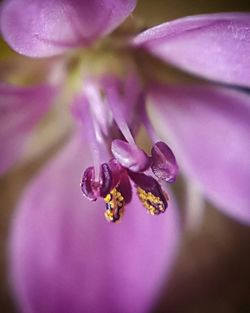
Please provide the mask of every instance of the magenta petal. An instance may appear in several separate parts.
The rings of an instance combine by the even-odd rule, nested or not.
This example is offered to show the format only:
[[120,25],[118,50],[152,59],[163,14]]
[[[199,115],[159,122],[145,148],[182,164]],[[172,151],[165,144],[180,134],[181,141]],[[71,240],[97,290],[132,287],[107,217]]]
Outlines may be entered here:
[[0,140],[1,146],[0,169],[0,174],[1,174],[8,170],[23,153],[24,144],[35,126],[48,110],[52,103],[56,94],[56,88],[48,85],[43,85],[32,87],[19,87],[11,85],[0,84]]
[[24,313],[71,313],[94,312],[111,313],[116,312],[123,313],[137,313],[149,311],[159,295],[159,289],[165,278],[169,273],[178,249],[179,231],[179,222],[177,212],[174,207],[169,207],[164,216],[154,218],[147,214],[136,197],[126,208],[125,214],[121,222],[117,225],[110,225],[104,218],[105,205],[103,200],[90,202],[84,198],[80,190],[79,184],[83,167],[91,164],[91,159],[86,148],[86,141],[75,138],[42,172],[30,185],[19,206],[12,229],[10,257],[11,259],[12,279],[18,301]]
[[5,39],[13,49],[19,53],[29,56],[36,57],[42,57],[55,55],[63,52],[70,48],[78,46],[86,46],[98,38],[107,34],[117,27],[133,10],[136,4],[136,0],[93,0],[89,1],[83,0],[42,0],[6,0],[2,8],[1,17],[1,29]]
[[250,224],[250,195],[249,191],[250,173],[250,98],[248,94],[224,88],[197,86],[167,86],[159,85],[151,88],[150,92],[150,98],[154,106],[150,107],[156,120],[155,126],[165,140],[169,139],[182,171],[186,172],[187,177],[195,180],[209,199],[224,212],[242,222]]
[[250,63],[250,14],[244,13],[221,13],[187,17],[159,25],[144,32],[135,38],[134,44],[145,49],[156,56],[181,68],[197,75],[207,78],[220,81],[231,84],[235,84],[245,86],[250,86],[250,73],[249,69]]

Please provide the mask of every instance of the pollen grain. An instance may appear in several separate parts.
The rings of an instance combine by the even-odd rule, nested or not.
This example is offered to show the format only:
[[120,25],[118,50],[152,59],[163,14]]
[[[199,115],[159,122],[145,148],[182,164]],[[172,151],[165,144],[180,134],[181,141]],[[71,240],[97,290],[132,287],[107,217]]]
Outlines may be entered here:
[[145,191],[145,190],[139,187],[137,187],[137,194],[142,204],[147,210],[151,215],[159,215],[160,213],[164,213],[166,209],[166,207],[164,203],[160,198],[160,197],[154,195],[153,193]]
[[105,215],[106,219],[110,222],[117,223],[123,215],[124,214],[124,210],[125,200],[123,196],[120,191],[116,188],[114,188],[105,196],[104,200],[106,204],[106,208]]

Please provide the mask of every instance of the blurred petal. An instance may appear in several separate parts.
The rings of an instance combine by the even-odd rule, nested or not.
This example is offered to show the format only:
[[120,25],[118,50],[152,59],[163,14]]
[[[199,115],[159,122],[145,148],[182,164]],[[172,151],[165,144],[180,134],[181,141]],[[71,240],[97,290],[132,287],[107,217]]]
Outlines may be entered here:
[[186,172],[186,175],[198,183],[206,196],[225,213],[244,223],[250,223],[250,195],[249,191],[250,173],[250,95],[225,88],[197,86],[172,86],[154,85],[150,91],[150,100],[155,105],[149,108],[153,115],[152,122],[156,121],[155,126],[164,140],[169,140],[182,170]]
[[80,46],[86,46],[98,38],[103,36],[115,29],[133,10],[136,4],[136,0],[93,0],[89,1],[83,0],[57,0],[53,1],[49,0],[5,0],[1,14],[1,28],[4,38],[15,51],[28,56],[37,57],[51,56],[65,51],[73,47]]
[[44,115],[46,113],[53,102],[57,90],[53,87],[48,85],[43,85],[27,88],[14,86],[12,85],[0,84],[0,140],[1,146],[0,169],[0,174],[2,174],[17,161],[23,152],[24,144],[33,129],[39,121]]
[[249,69],[250,63],[250,14],[246,13],[221,13],[187,17],[159,25],[144,32],[135,38],[134,44],[147,50],[154,55],[183,69],[200,76],[211,79],[233,84],[245,86],[250,86],[250,73]]
[[160,218],[147,215],[136,197],[126,208],[125,215],[119,225],[111,225],[104,218],[105,205],[103,201],[90,202],[83,197],[79,186],[82,170],[91,163],[91,159],[86,150],[86,141],[79,142],[79,138],[75,138],[42,172],[30,185],[19,206],[12,230],[11,247],[11,259],[12,277],[18,299],[24,313],[74,313],[91,312],[96,313],[129,312],[138,313],[148,311],[153,304],[159,294],[159,289],[169,272],[177,252],[179,235],[179,222],[176,209],[172,207]]

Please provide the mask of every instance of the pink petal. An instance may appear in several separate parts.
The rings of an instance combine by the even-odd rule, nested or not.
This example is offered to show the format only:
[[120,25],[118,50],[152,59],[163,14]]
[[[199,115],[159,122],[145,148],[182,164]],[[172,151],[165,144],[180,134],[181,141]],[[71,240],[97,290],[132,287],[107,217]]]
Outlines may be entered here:
[[148,30],[136,37],[133,43],[167,62],[168,62],[194,74],[207,78],[220,81],[231,84],[235,84],[245,86],[250,86],[250,73],[249,69],[250,63],[250,14],[246,13],[221,13],[187,17],[159,25]]
[[89,1],[83,0],[42,0],[6,0],[2,8],[1,17],[1,29],[5,39],[13,49],[19,53],[29,56],[36,57],[42,57],[55,55],[77,46],[86,46],[98,38],[103,36],[109,33],[117,27],[133,10],[136,4],[136,0],[93,0]]
[[195,180],[208,198],[225,213],[244,223],[250,223],[250,195],[249,191],[250,173],[250,96],[246,93],[235,91],[225,88],[197,86],[172,86],[154,85],[149,92],[151,101],[155,105],[150,107],[154,116],[156,129],[161,133],[163,140],[171,142],[173,150],[181,167],[188,177]]
[[57,90],[53,87],[48,85],[43,85],[32,87],[19,87],[11,85],[0,84],[0,139],[1,147],[0,170],[0,174],[2,174],[12,166],[22,154],[25,142],[33,129],[48,110],[52,104]]
[[169,207],[165,215],[158,217],[149,216],[135,196],[131,204],[126,208],[126,212],[120,224],[109,224],[105,219],[103,214],[105,209],[104,201],[90,202],[83,197],[79,185],[83,169],[91,164],[92,160],[86,147],[86,141],[77,137],[52,161],[30,185],[19,206],[12,231],[10,256],[13,282],[18,301],[24,313],[66,313],[99,312],[108,313],[117,312],[121,313],[125,312],[138,313],[148,311],[157,298],[162,282],[169,273],[177,252],[179,235],[179,222],[176,209]]

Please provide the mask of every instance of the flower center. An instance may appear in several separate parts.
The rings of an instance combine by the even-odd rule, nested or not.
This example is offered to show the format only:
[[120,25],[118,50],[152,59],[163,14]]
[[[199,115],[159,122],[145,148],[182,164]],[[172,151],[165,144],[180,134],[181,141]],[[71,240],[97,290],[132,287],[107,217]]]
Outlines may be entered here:
[[[93,158],[93,166],[88,167],[84,172],[81,185],[82,192],[89,200],[93,201],[103,197],[106,208],[104,215],[108,221],[115,223],[119,221],[124,214],[125,206],[132,200],[132,186],[134,186],[139,200],[151,215],[158,215],[166,211],[169,200],[164,186],[165,182],[173,182],[177,174],[178,168],[173,152],[164,142],[158,141],[156,136],[147,116],[142,90],[136,75],[132,75],[124,81],[115,77],[105,77],[98,80],[90,80],[86,82],[81,96],[75,104],[74,113],[81,121],[91,146]],[[146,154],[136,143],[135,136],[141,124],[144,126],[152,140],[153,144],[151,155]]]

